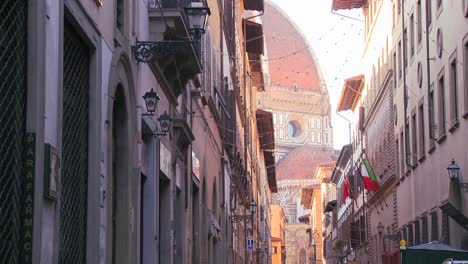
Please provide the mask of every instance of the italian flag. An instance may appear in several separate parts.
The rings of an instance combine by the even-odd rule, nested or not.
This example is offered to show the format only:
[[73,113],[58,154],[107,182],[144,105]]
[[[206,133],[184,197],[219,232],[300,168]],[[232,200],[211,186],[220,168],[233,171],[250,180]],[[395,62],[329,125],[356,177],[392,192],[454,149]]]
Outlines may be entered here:
[[367,190],[375,192],[379,189],[379,184],[378,184],[376,176],[372,168],[369,163],[366,159],[363,159],[361,165],[361,174],[364,184],[364,188]]

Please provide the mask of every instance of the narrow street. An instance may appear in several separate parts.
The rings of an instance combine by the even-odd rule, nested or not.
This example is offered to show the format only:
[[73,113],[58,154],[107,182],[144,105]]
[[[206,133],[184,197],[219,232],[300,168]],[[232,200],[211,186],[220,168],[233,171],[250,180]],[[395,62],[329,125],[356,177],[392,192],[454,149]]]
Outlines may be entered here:
[[468,156],[465,146],[468,136],[468,0],[323,0],[319,1],[263,0],[3,0],[0,4],[0,206],[0,264],[398,264],[468,264]]

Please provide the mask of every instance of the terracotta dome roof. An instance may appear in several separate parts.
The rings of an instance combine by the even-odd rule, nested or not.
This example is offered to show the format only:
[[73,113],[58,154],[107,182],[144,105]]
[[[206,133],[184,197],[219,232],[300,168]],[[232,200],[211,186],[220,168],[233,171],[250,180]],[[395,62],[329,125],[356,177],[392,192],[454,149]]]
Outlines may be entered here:
[[300,89],[308,89],[316,91],[320,91],[320,82],[321,78],[318,66],[313,56],[312,50],[308,43],[290,19],[271,3],[265,2],[265,12],[262,17],[262,21],[265,38],[265,42],[268,58],[269,69],[271,80],[271,86],[288,87],[296,87]]
[[317,165],[319,164],[336,160],[336,157],[332,154],[323,151],[315,147],[309,146],[304,146],[302,147],[296,148],[289,153],[282,159],[278,163],[276,167],[277,177],[277,181],[286,180],[294,180],[313,179]]

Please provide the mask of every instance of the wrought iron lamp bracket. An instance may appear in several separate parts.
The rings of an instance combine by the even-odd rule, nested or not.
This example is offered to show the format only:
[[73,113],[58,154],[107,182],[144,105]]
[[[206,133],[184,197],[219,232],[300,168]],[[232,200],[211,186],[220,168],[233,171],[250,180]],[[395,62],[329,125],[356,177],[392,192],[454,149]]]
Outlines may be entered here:
[[233,223],[237,223],[242,221],[245,220],[250,220],[252,217],[252,215],[233,215],[231,219]]
[[165,57],[176,54],[180,53],[182,51],[192,48],[192,44],[195,41],[189,40],[187,41],[158,41],[154,42],[150,41],[138,41],[134,47],[134,52],[135,58],[137,62],[150,63],[155,61],[161,57]]

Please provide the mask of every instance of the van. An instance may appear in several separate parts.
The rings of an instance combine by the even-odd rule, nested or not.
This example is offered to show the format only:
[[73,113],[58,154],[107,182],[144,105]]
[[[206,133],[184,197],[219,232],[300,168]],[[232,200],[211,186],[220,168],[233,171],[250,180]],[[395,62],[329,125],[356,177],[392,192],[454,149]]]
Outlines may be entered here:
[[468,260],[454,260],[450,258],[445,260],[441,263],[444,264],[468,264]]

